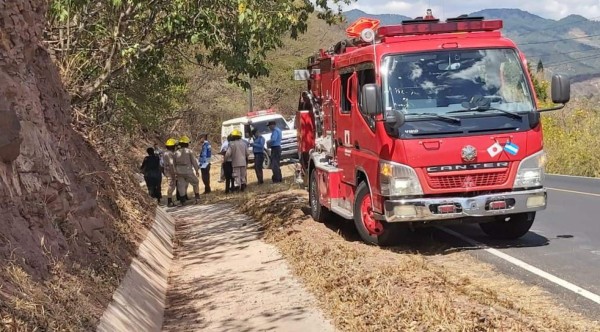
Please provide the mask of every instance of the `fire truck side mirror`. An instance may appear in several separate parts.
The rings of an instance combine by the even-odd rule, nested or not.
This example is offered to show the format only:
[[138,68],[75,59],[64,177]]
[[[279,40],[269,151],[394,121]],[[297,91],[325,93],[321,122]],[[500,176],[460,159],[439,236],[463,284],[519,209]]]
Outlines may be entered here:
[[377,84],[371,84],[367,84],[363,85],[361,93],[361,106],[366,113],[367,114],[373,116],[381,113],[381,103],[380,90]]
[[553,103],[560,104],[565,104],[570,101],[570,79],[563,75],[559,74],[555,74],[552,78],[551,89],[551,95]]

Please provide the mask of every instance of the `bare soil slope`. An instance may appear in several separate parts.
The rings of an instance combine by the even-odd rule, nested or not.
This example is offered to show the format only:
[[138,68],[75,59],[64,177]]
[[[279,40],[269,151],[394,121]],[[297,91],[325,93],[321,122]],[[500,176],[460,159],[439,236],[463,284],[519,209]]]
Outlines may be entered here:
[[31,330],[89,330],[95,325],[127,267],[129,260],[147,217],[130,211],[149,211],[143,198],[136,195],[136,182],[131,178],[117,175],[116,170],[110,168],[83,137],[72,129],[68,97],[64,90],[57,71],[41,42],[46,2],[29,0],[0,1],[0,329]]

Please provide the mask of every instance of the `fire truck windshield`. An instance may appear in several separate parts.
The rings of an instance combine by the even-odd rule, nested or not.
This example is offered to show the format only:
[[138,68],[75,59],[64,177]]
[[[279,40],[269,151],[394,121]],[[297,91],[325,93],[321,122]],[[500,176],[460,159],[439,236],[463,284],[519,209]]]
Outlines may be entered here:
[[[398,110],[405,114],[407,121],[417,121],[426,114],[448,115],[453,117],[486,116],[507,116],[533,111],[534,103],[531,91],[518,55],[514,49],[452,49],[454,50],[392,55],[385,56],[382,65],[382,75],[384,106],[385,111]],[[456,126],[461,126],[457,121]]]

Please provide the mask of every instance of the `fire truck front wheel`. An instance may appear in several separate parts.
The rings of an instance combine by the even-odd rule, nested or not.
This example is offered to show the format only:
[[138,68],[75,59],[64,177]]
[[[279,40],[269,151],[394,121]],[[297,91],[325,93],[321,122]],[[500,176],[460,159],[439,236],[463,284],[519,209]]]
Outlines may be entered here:
[[524,213],[497,217],[495,221],[483,223],[479,223],[480,227],[489,237],[497,239],[510,240],[517,239],[525,235],[531,227],[535,218],[535,212],[531,212],[529,213]]
[[401,233],[399,224],[389,223],[375,219],[372,206],[372,202],[369,188],[366,182],[359,183],[356,193],[356,197],[354,205],[354,221],[356,229],[364,242],[375,245],[384,246],[389,246],[397,244]]

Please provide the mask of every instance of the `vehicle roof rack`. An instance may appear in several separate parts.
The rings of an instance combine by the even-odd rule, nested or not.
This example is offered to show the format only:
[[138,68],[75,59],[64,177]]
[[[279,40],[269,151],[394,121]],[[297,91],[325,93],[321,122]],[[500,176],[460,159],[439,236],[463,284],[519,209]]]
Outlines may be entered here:
[[484,17],[482,16],[475,16],[461,15],[459,16],[454,18],[450,18],[446,19],[446,22],[452,22],[471,21],[480,21],[484,20]]
[[403,20],[402,23],[403,25],[410,24],[418,24],[435,23],[439,23],[440,20],[436,18],[437,19],[423,19],[423,17],[417,17],[417,18],[410,20]]

